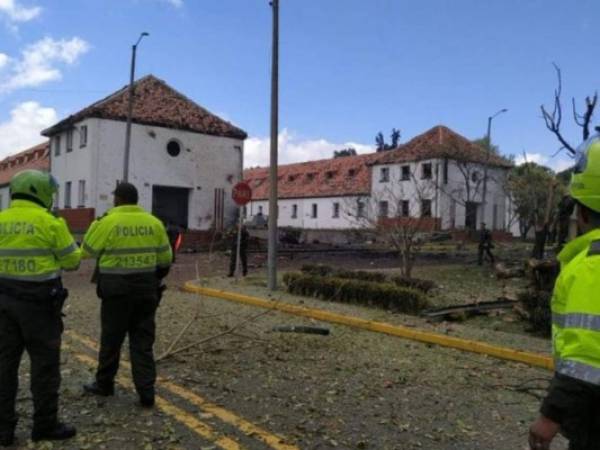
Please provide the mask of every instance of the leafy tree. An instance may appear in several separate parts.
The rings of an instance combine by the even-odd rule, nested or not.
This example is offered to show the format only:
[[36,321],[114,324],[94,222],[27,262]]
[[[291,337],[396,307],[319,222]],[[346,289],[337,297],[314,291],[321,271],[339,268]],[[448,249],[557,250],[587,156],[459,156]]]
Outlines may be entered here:
[[[484,136],[484,137],[476,139],[472,142],[474,143],[484,148],[484,149],[488,149],[488,140],[487,136]],[[489,147],[493,154],[500,155],[500,150],[498,145],[493,144],[492,143],[490,147]]]
[[390,136],[391,140],[390,144],[386,143],[383,133],[381,132],[378,133],[375,138],[376,147],[376,151],[379,152],[391,150],[398,148],[400,140],[401,134],[400,130],[393,128]]
[[350,147],[350,148],[341,149],[339,150],[335,150],[332,157],[337,158],[350,156],[354,156],[358,155],[356,149]]
[[556,177],[553,171],[547,167],[531,162],[526,162],[512,169],[508,178],[508,188],[518,216],[522,235],[526,236],[532,226],[535,230],[535,242],[531,257],[542,259],[550,224],[557,213],[558,203],[567,189]]

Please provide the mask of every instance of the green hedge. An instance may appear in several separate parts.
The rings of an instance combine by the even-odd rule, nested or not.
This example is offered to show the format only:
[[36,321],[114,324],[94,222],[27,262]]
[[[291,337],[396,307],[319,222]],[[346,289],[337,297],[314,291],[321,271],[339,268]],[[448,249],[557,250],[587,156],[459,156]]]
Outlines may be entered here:
[[400,312],[416,314],[430,306],[428,300],[422,292],[414,289],[398,286],[394,284],[332,277],[327,277],[297,272],[289,272],[284,274],[283,279],[288,291],[293,294],[314,297],[326,300],[360,304],[385,308]]
[[306,264],[301,267],[302,273],[309,275],[325,277],[330,276],[338,278],[373,282],[378,283],[393,283],[400,287],[415,289],[427,293],[437,286],[433,281],[398,276],[390,278],[383,272],[365,271],[335,270],[329,266],[318,264]]

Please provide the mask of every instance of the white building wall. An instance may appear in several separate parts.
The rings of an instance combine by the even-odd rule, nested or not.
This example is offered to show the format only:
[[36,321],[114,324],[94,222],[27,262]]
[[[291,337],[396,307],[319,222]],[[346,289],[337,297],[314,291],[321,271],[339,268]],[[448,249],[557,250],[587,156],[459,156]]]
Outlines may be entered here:
[[[364,227],[364,222],[356,219],[356,209],[359,196],[345,196],[343,197],[327,197],[317,198],[283,199],[279,200],[278,205],[279,210],[278,227],[292,227],[304,229],[320,229],[324,230],[343,229],[354,229]],[[246,211],[248,220],[252,220],[262,209],[262,214],[265,219],[269,216],[269,205],[267,200],[259,200],[248,203]],[[339,206],[339,217],[334,217],[334,206],[337,202]],[[313,205],[317,205],[317,217],[313,217]],[[293,206],[297,205],[297,216],[293,217]]]
[[[237,209],[231,197],[232,187],[241,179],[243,140],[213,136],[161,127],[134,124],[132,128],[129,170],[129,180],[138,188],[141,206],[152,211],[152,186],[176,187],[189,189],[189,204],[188,227],[192,229],[209,229],[213,223],[215,188],[224,189],[224,204],[225,226],[234,222]],[[112,205],[112,193],[123,174],[125,122],[100,119],[88,119],[83,122],[88,124],[88,147],[81,149],[77,146],[72,153],[64,154],[64,137],[60,137],[63,147],[60,157],[52,157],[52,172],[63,186],[66,181],[72,181],[73,201],[77,200],[78,180],[85,178],[89,194],[87,206],[95,208],[97,217],[103,215]],[[173,139],[180,143],[181,153],[174,157],[167,153],[166,146]],[[64,198],[60,198],[60,208],[64,206]]]

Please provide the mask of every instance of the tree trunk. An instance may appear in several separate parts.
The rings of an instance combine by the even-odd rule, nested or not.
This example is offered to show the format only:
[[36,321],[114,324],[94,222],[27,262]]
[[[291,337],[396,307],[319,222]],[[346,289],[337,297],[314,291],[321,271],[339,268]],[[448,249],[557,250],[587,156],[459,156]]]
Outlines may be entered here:
[[548,225],[546,224],[540,229],[536,228],[535,233],[535,238],[534,245],[532,250],[531,257],[535,259],[543,259],[545,250],[545,247],[548,235]]

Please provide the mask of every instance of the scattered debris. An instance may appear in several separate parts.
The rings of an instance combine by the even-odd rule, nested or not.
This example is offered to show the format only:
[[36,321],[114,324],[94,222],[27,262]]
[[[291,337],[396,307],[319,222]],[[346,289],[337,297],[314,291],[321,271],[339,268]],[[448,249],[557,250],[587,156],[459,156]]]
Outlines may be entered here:
[[501,299],[496,301],[484,302],[479,302],[463,305],[455,305],[442,308],[425,310],[421,315],[428,318],[451,318],[457,316],[472,316],[490,313],[488,312],[501,309],[513,309],[518,302],[510,299]]
[[283,326],[279,326],[273,327],[272,331],[277,332],[283,332],[302,333],[309,334],[326,335],[330,335],[330,329],[322,327],[308,326],[300,326],[287,325]]

